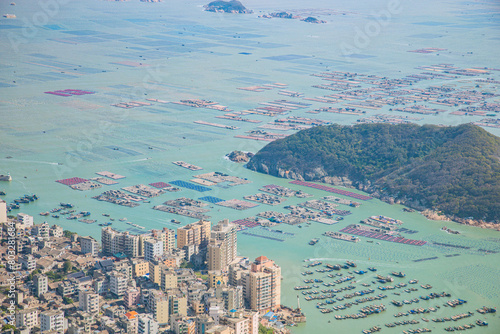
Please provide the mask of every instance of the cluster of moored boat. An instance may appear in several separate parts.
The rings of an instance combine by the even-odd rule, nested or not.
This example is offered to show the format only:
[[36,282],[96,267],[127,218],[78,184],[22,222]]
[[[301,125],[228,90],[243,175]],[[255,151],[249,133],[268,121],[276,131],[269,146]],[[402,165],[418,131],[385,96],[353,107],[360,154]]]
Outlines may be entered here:
[[440,293],[437,293],[431,292],[429,295],[423,296],[418,297],[423,300],[427,300],[444,297],[449,297],[452,295],[449,293],[444,292]]
[[418,328],[416,329],[409,329],[406,331],[401,332],[404,334],[415,334],[422,333],[431,332],[431,330],[427,328]]
[[362,333],[367,334],[373,333],[377,332],[381,330],[381,327],[375,326],[367,330],[363,330]]
[[[13,200],[13,202],[7,205],[7,212],[9,212],[14,209],[20,209],[20,204],[27,204],[34,201],[38,200],[40,198],[35,194],[31,195],[27,195],[27,194],[22,196],[17,199]],[[2,195],[5,195],[5,192],[2,191]]]
[[495,313],[496,311],[496,309],[494,308],[492,308],[484,306],[483,307],[476,310],[479,313],[484,314],[491,313]]
[[[400,283],[399,283],[394,286],[389,285],[387,286],[379,286],[378,289],[383,291],[387,290],[391,290],[403,288],[407,286],[407,284],[402,282]],[[410,288],[409,291],[416,291],[416,289],[414,288]],[[412,289],[414,290],[411,290]]]
[[464,313],[449,317],[439,318],[432,319],[433,322],[441,322],[452,321],[456,321],[465,318],[470,317],[475,313],[468,311],[470,312]]
[[417,314],[424,314],[432,312],[436,312],[439,307],[440,306],[435,306],[437,307],[422,308],[412,309],[406,312],[399,312],[393,315],[397,318],[399,317],[412,315]]
[[391,328],[401,325],[416,324],[420,323],[419,322],[418,320],[412,319],[413,320],[408,320],[398,321],[391,323],[389,323],[385,324],[386,327]]
[[350,319],[354,319],[365,318],[370,315],[375,314],[377,314],[385,311],[386,310],[385,305],[381,304],[379,305],[369,305],[362,308],[359,313],[348,315],[335,315],[335,319],[339,320]]
[[466,300],[458,299],[453,299],[455,300],[450,300],[446,302],[444,306],[456,307],[457,306],[467,303],[467,301]]
[[478,319],[479,320],[476,320],[475,324],[472,323],[459,326],[451,326],[444,329],[446,331],[450,332],[457,331],[461,331],[474,328],[476,326],[474,325],[483,326],[488,326],[488,323],[482,320]]
[[[353,302],[349,302],[335,306],[334,305],[331,309],[325,308],[326,305],[336,303],[336,300],[333,299],[327,300],[323,303],[319,303],[317,304],[317,308],[321,309],[322,314],[323,313],[330,313],[334,311],[343,310],[350,308],[355,305],[376,300],[380,300],[387,297],[386,295],[380,294],[377,296],[366,297],[361,299],[357,299]],[[340,300],[342,299],[337,299]]]
[[391,303],[396,306],[400,307],[406,304],[419,303],[419,299],[417,298],[416,298],[408,300],[406,299],[402,301],[400,301],[392,300]]
[[[307,290],[301,292],[307,301],[317,301],[316,306],[321,313],[325,314],[348,309],[359,304],[381,300],[388,297],[382,293],[376,296],[366,296],[376,291],[375,287],[371,288],[369,282],[361,283],[366,289],[348,293],[344,295],[338,295],[339,292],[355,289],[356,275],[363,275],[369,271],[358,270],[352,270],[346,275],[339,273],[331,273],[326,276],[336,280],[329,282],[321,278],[311,278],[303,280],[307,285],[294,287],[298,290]],[[383,312],[387,309],[384,304],[370,305],[361,308],[358,313],[345,315],[338,314],[334,315],[336,320],[365,318],[369,315]],[[403,282],[391,285],[381,285],[376,288],[383,291],[401,289],[392,293],[399,296],[404,292],[409,293],[419,290],[414,286],[420,281],[411,278],[407,283]],[[428,294],[402,300],[392,300],[391,303],[396,306],[402,306],[444,297],[451,297],[450,293],[443,292],[439,293],[431,292]],[[330,272],[334,270],[349,269],[356,267],[355,262],[347,261],[343,264],[325,264],[326,269],[322,268],[301,272],[304,276],[313,274]],[[435,312],[441,307],[436,305],[425,308],[421,307],[394,314],[395,318]],[[372,284],[394,282],[394,279],[406,277],[405,273],[394,271],[387,276],[377,275],[375,281],[371,281]],[[434,322],[455,321],[471,316],[473,312],[466,312],[451,317],[431,319]],[[386,327],[394,327],[400,325],[418,324],[418,320],[407,319],[386,324]],[[453,308],[466,303],[462,298],[445,301],[444,306]],[[354,282],[347,286],[330,289],[314,290],[321,284],[326,287],[338,285],[346,282]],[[402,333],[423,333],[431,331],[425,327],[415,329],[407,329]],[[477,310],[481,314],[497,312],[494,308],[484,307]],[[314,261],[304,266],[308,268],[322,265],[321,261]],[[448,332],[467,328],[471,324],[458,327],[449,327]],[[370,333],[381,330],[376,326],[370,329],[362,331],[364,333]],[[420,287],[425,290],[433,287],[429,284],[421,284]],[[422,321],[429,322],[428,318],[422,318]],[[370,271],[376,271],[376,268],[370,267]],[[343,304],[337,303],[344,300]]]

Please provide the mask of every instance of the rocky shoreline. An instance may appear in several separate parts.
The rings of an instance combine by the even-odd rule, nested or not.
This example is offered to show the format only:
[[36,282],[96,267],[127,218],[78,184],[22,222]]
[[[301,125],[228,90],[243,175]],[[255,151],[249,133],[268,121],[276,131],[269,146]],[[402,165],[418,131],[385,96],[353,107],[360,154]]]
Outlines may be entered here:
[[303,175],[277,167],[272,168],[263,164],[259,164],[255,170],[264,173],[280,177],[294,180],[320,182],[337,186],[357,189],[365,192],[376,198],[390,204],[400,204],[419,211],[422,215],[431,220],[453,221],[461,224],[500,231],[500,225],[492,222],[486,222],[482,220],[468,219],[442,214],[426,207],[417,201],[404,198],[400,199],[396,199],[394,195],[382,193],[379,189],[368,181],[367,184],[359,182],[353,181],[346,177],[328,176],[321,168],[317,168],[313,173],[307,173]]

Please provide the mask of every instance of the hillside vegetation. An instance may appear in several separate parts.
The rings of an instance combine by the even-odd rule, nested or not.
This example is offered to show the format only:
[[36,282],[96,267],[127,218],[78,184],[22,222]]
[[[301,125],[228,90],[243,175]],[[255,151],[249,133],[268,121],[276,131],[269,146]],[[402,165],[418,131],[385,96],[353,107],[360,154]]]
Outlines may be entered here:
[[265,173],[288,178],[325,182],[356,187],[381,198],[393,200],[418,209],[428,208],[441,211],[448,215],[460,218],[472,217],[477,220],[500,222],[500,139],[475,125],[467,124],[451,127],[441,127],[430,125],[421,126],[412,124],[391,125],[387,124],[361,124],[353,126],[343,126],[339,125],[323,126],[301,131],[284,139],[269,143],[248,162],[248,168]]

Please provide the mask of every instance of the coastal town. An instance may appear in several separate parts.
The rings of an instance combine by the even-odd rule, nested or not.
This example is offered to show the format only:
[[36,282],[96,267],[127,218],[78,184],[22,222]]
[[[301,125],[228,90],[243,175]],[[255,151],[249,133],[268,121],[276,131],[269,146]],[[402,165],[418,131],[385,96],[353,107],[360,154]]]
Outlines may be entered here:
[[89,333],[127,334],[186,333],[236,334],[260,333],[259,328],[270,328],[276,333],[289,333],[289,327],[306,320],[299,308],[295,309],[281,305],[281,270],[279,265],[264,255],[251,259],[237,255],[237,226],[224,219],[216,224],[203,220],[173,230],[165,228],[137,234],[118,231],[110,227],[102,227],[100,243],[91,237],[78,235],[59,226],[45,223],[35,223],[33,217],[22,213],[7,218],[4,201],[3,210],[0,215],[2,226],[2,242],[0,252],[4,266],[0,269],[1,305],[11,326],[4,327],[1,333],[22,333],[80,334]]

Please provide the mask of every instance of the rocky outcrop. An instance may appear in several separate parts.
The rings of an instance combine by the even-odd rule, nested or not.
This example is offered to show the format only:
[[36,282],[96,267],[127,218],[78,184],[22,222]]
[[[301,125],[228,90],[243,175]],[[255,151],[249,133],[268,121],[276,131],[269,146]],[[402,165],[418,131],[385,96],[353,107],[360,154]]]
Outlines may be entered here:
[[225,156],[230,160],[234,162],[241,163],[245,163],[249,161],[254,155],[254,153],[248,152],[236,151],[234,151],[230,153]]

